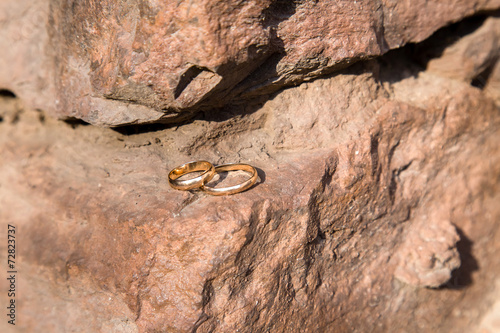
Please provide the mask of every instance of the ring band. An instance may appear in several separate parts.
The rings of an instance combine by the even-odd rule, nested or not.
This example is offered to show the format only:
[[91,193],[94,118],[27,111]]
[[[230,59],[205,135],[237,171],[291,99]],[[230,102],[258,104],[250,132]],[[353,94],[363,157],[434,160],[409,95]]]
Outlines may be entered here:
[[215,173],[218,173],[226,171],[240,171],[238,170],[249,172],[252,176],[247,180],[240,184],[228,187],[221,188],[217,188],[209,187],[205,186],[206,182],[201,186],[201,189],[208,194],[217,196],[228,195],[238,193],[244,191],[248,189],[253,185],[254,185],[258,177],[257,172],[255,168],[247,164],[228,164],[215,167]]
[[[215,168],[210,162],[204,161],[196,161],[187,163],[175,168],[169,173],[168,177],[170,186],[175,189],[180,190],[189,190],[202,187],[205,183],[211,180],[215,174]],[[189,173],[195,172],[198,171],[203,171],[203,173],[195,178],[184,180],[178,180],[178,178]]]

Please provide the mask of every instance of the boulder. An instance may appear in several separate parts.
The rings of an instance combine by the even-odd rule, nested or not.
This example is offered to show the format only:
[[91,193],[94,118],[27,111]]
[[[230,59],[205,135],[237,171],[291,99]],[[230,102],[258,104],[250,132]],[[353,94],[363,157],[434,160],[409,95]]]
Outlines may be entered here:
[[117,126],[158,122],[180,122],[201,111],[236,103],[247,103],[256,98],[336,71],[359,61],[380,55],[409,43],[419,43],[440,28],[468,16],[500,8],[500,0],[461,0],[431,1],[421,0],[404,3],[393,0],[374,1],[326,0],[285,0],[219,1],[214,0],[164,1],[143,0],[139,1],[92,0],[78,1],[40,0],[2,1],[0,5],[0,46],[3,51],[0,57],[0,89],[8,89],[24,100],[29,107],[41,109],[62,119],[78,119],[100,126]]

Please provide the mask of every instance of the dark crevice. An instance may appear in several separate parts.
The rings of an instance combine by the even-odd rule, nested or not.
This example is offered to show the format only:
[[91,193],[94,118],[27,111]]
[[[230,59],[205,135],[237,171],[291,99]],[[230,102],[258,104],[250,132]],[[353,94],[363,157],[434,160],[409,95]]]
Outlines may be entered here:
[[397,182],[401,173],[409,168],[413,161],[410,161],[410,162],[405,165],[404,165],[397,169],[393,170],[392,171],[390,183],[388,189],[389,193],[389,197],[393,205],[395,201],[395,196],[397,188]]
[[389,197],[392,204],[394,204],[395,199],[395,195],[397,188],[397,180],[396,182],[397,174],[397,170],[393,170],[392,173],[390,183],[388,189],[389,193]]
[[38,118],[40,122],[40,123],[44,124],[46,120],[45,114],[40,110],[35,110],[39,112],[38,114]]
[[459,227],[455,226],[455,227],[460,238],[459,242],[457,242],[456,247],[459,253],[460,257],[461,263],[460,267],[454,270],[450,279],[442,288],[447,289],[462,289],[469,286],[473,283],[472,274],[480,268],[476,259],[473,255],[473,243],[465,234]]
[[0,89],[0,97],[7,98],[17,98],[16,94],[10,90],[6,89]]
[[472,86],[482,89],[487,85],[488,80],[491,75],[496,64],[496,61],[494,61],[473,79],[471,83]]
[[378,150],[379,146],[379,138],[380,134],[378,133],[370,137],[370,148],[371,164],[372,176],[375,177],[377,182],[379,181],[380,177],[379,158],[379,154]]
[[415,46],[413,43],[401,48],[389,51],[384,55],[377,59],[377,61],[380,65],[380,69],[375,73],[374,73],[376,80],[382,83],[386,82],[391,84],[396,83],[409,78],[417,78],[420,72],[425,71],[425,65],[423,65],[418,61],[415,60],[416,55]]
[[127,125],[118,127],[110,128],[113,130],[123,135],[128,136],[141,134],[145,133],[162,131],[168,129],[178,127],[192,122],[194,119],[192,120],[187,120],[179,123],[173,124],[155,123],[151,124],[133,125]]
[[213,280],[211,279],[210,279],[205,282],[202,294],[202,306],[204,307],[208,305],[212,297],[213,297],[214,291],[212,284]]
[[86,126],[90,125],[90,124],[80,119],[72,117],[71,117],[63,120],[63,121],[74,129],[80,126]]
[[[400,173],[405,167],[396,170],[392,170],[391,178],[388,190],[389,192],[389,197],[392,204],[394,204],[395,199],[395,195],[397,188],[397,179]],[[388,164],[386,164],[390,167],[393,156],[396,149],[399,145],[399,139],[391,148],[388,154]],[[407,165],[406,168],[408,167]]]

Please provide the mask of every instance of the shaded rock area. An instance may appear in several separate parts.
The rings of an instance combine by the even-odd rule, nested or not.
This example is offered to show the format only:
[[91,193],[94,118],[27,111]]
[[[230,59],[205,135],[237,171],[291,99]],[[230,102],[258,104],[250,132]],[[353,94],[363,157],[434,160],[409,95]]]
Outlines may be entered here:
[[[500,265],[497,254],[500,249],[500,113],[497,90],[487,88],[498,84],[498,47],[485,50],[483,46],[498,43],[498,18],[474,19],[473,29],[464,32],[458,25],[443,30],[421,45],[409,46],[373,60],[365,61],[328,76],[290,88],[250,105],[242,104],[201,112],[195,120],[178,126],[125,127],[117,130],[99,128],[74,121],[61,123],[8,92],[0,94],[0,219],[3,240],[7,223],[17,226],[19,263],[18,332],[459,332],[489,329],[499,282]],[[180,164],[201,158],[217,164],[243,162],[258,166],[260,180],[251,190],[232,196],[215,198],[199,192],[172,191],[167,182],[167,171]],[[420,35],[391,35],[389,47],[425,38],[432,29]],[[6,262],[6,241],[0,242],[0,261]],[[447,45],[439,36],[442,32],[453,38]],[[12,328],[2,319],[0,329],[5,332]],[[230,174],[220,185],[236,181]],[[2,291],[0,301],[5,305],[8,297]],[[432,53],[433,45],[439,45],[439,52]],[[478,43],[477,35],[488,39]]]
[[347,67],[353,63],[380,55],[409,43],[421,42],[440,28],[469,16],[500,9],[500,0],[448,0],[444,1],[346,0],[277,0],[227,1],[209,0],[171,1],[134,0],[120,1],[118,6],[115,0],[44,0],[40,0],[2,1],[0,5],[0,47],[3,51],[0,57],[0,89],[8,89],[23,99],[28,107],[40,109],[64,119],[76,118],[100,126],[117,126],[158,122],[179,122],[201,111],[248,101]]

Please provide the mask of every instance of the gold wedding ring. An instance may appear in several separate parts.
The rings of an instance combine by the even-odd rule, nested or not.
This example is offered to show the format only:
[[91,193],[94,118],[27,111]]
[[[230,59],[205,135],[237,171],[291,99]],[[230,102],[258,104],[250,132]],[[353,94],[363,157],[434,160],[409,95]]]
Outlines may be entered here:
[[[204,161],[196,161],[187,163],[175,168],[169,173],[168,177],[170,186],[175,189],[180,190],[189,190],[202,187],[205,183],[211,180],[215,174],[215,168],[210,162]],[[200,175],[191,179],[183,180],[177,180],[182,176],[197,171],[201,171],[204,172]]]
[[202,183],[201,189],[208,194],[217,196],[228,195],[238,193],[244,191],[248,189],[253,185],[254,185],[258,177],[257,172],[255,168],[247,164],[227,164],[215,167],[215,173],[218,173],[226,171],[236,171],[241,170],[250,173],[250,178],[244,182],[240,184],[232,186],[221,188],[208,187],[204,185],[209,181]]

